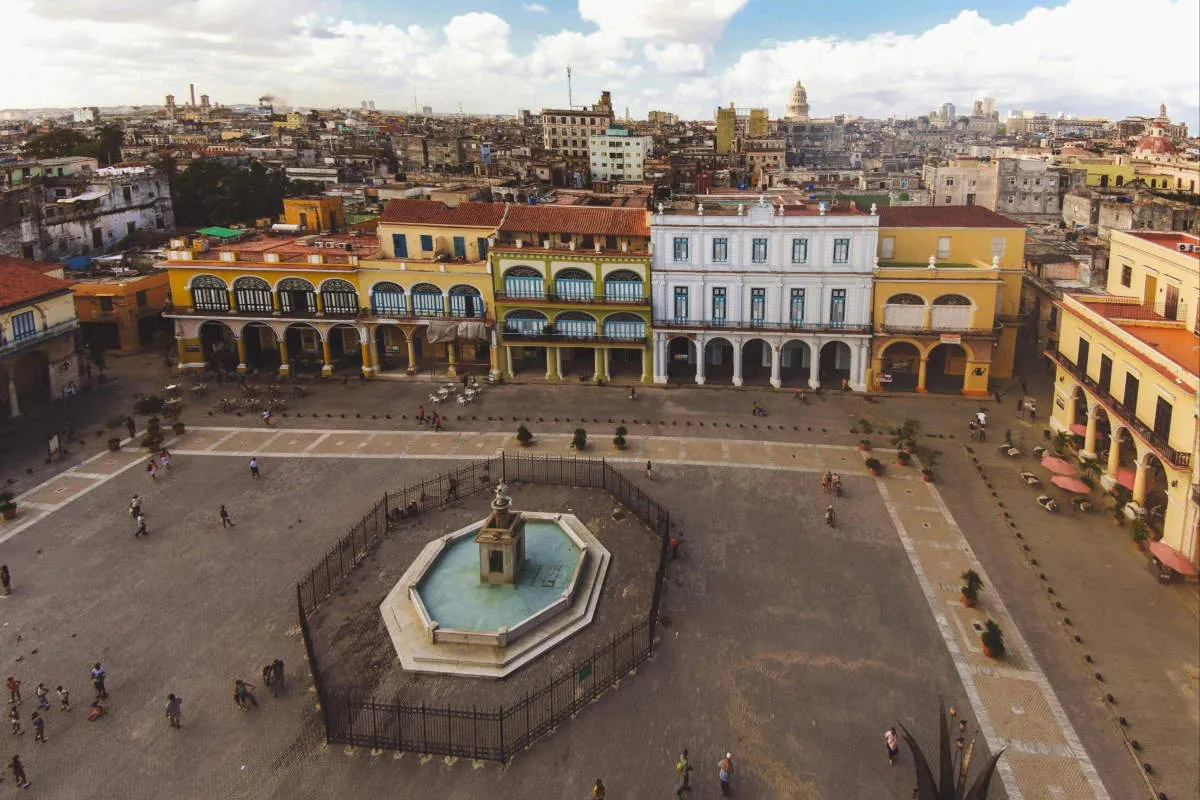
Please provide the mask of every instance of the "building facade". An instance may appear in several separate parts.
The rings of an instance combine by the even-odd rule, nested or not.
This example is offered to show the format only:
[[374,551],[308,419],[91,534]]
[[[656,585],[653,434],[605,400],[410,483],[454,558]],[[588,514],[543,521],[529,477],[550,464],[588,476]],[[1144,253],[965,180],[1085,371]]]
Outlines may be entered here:
[[83,277],[73,282],[75,310],[79,320],[80,336],[83,343],[94,350],[108,350],[126,354],[136,353],[163,331],[162,313],[170,295],[169,276],[165,270],[154,270],[148,273],[116,274]]
[[865,388],[870,339],[871,285],[879,219],[874,213],[826,211],[825,207],[773,205],[762,198],[752,205],[702,207],[693,213],[655,213],[652,219],[654,248],[653,297],[655,383],[680,382],[805,386],[838,385],[843,378],[857,391]]
[[884,208],[880,214],[878,263],[874,288],[875,335],[872,345],[870,386],[874,389],[943,392],[987,396],[990,378],[1011,377],[1019,324],[1025,228],[1021,223],[980,207],[910,207]]
[[543,148],[565,156],[584,158],[588,157],[589,138],[593,135],[604,133],[614,123],[614,118],[610,93],[606,91],[601,94],[600,101],[589,110],[575,108],[561,109],[543,109],[541,116]]
[[497,361],[504,377],[543,377],[547,380],[650,381],[654,372],[650,345],[650,232],[646,212],[640,209],[533,206],[510,206],[490,255],[496,295]]
[[0,256],[0,420],[17,418],[56,400],[73,395],[78,390],[80,368],[76,340],[78,325],[70,283],[42,272],[57,269],[56,265]]
[[1125,516],[1140,517],[1150,526],[1150,539],[1160,539],[1194,564],[1200,563],[1200,469],[1197,464],[1198,434],[1196,414],[1200,343],[1196,299],[1200,294],[1200,237],[1181,233],[1113,232],[1108,287],[1105,295],[1067,295],[1059,302],[1061,329],[1057,347],[1045,353],[1055,366],[1055,389],[1050,428],[1071,434],[1082,458],[1098,461],[1101,486],[1108,491],[1123,485],[1133,499]]
[[645,162],[652,150],[653,137],[632,135],[626,128],[614,126],[601,133],[591,135],[588,140],[588,149],[590,158],[591,176],[593,181],[607,181],[640,182],[644,180],[644,172]]

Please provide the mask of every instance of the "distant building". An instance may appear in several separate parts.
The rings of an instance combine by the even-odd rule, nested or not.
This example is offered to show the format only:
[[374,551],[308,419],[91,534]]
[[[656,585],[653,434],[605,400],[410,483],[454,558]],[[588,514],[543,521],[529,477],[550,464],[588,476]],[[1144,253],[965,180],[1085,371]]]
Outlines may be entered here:
[[78,323],[70,284],[46,273],[57,269],[58,265],[0,256],[0,419],[17,418],[56,400],[74,394],[78,387],[80,366],[76,350]]
[[604,91],[601,95],[599,102],[593,105],[590,110],[569,109],[543,109],[541,114],[543,142],[543,148],[565,155],[584,158],[588,156],[588,140],[593,135],[602,133],[612,125],[614,121],[610,92]]
[[801,81],[797,80],[789,99],[785,119],[791,121],[802,122],[809,120],[809,108],[806,89],[803,86]]
[[604,132],[590,136],[588,142],[592,181],[603,181],[641,182],[644,178],[644,165],[653,147],[653,137],[631,135],[626,128],[619,126],[612,126]]

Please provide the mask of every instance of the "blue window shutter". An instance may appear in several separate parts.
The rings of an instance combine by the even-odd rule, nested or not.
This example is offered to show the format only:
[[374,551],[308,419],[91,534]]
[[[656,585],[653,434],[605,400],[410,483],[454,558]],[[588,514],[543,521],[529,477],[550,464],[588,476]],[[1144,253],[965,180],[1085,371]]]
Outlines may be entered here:
[[406,235],[402,234],[393,234],[392,236],[394,252],[397,258],[404,258],[408,257],[407,242]]

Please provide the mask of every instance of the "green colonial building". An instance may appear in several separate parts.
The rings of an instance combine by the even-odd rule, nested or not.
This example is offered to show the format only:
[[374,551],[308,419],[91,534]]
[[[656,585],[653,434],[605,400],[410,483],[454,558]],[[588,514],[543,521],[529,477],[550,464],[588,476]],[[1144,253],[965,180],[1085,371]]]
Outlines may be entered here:
[[542,377],[549,381],[584,379],[598,381],[651,382],[653,377],[650,290],[650,232],[646,212],[642,209],[513,205],[508,208],[488,257],[495,286],[495,307],[499,369],[506,379]]

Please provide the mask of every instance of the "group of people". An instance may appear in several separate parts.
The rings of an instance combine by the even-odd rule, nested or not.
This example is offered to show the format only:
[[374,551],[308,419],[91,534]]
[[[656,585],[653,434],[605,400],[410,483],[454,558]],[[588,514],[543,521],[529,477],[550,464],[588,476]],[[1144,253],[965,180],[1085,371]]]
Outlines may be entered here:
[[421,425],[430,424],[435,432],[441,432],[443,429],[443,421],[439,413],[435,410],[431,415],[427,415],[424,406],[419,405],[416,418],[417,423]]
[[[693,788],[690,783],[693,768],[690,762],[688,750],[684,748],[678,760],[674,765],[679,784],[676,790],[676,798],[680,800]],[[733,769],[732,754],[727,752],[717,763],[717,776],[722,796],[729,796],[731,791],[731,784]],[[607,788],[601,779],[597,778],[593,785],[591,795],[593,800],[606,800],[607,794]]]
[[147,470],[150,480],[153,481],[157,479],[160,469],[165,472],[170,468],[171,455],[168,449],[164,448],[156,456],[152,455],[147,464]]
[[840,474],[830,471],[826,471],[822,477],[821,484],[823,493],[832,493],[839,497],[842,496],[842,484]]

